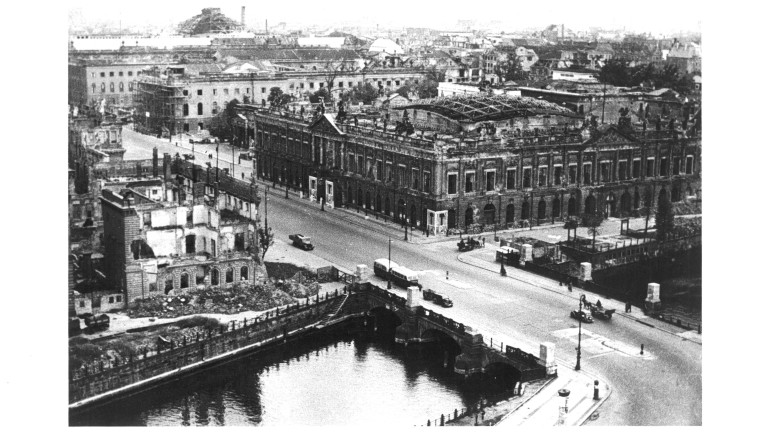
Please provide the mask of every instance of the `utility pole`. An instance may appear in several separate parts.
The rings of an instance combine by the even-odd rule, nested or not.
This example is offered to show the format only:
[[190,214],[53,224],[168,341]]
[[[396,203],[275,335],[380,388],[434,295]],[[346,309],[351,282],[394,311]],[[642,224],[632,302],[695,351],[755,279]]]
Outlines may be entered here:
[[579,337],[577,351],[577,361],[575,366],[575,370],[578,371],[581,369],[580,361],[581,359],[581,350],[582,328],[582,299],[580,300],[579,309],[578,319],[579,325]]
[[389,248],[388,263],[387,288],[389,290],[391,290],[391,244],[392,240],[393,239],[389,238]]

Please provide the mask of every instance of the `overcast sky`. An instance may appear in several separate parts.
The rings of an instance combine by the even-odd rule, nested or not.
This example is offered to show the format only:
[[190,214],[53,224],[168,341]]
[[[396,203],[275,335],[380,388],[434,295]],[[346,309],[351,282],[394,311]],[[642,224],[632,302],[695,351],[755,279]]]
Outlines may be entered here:
[[147,24],[160,25],[176,24],[197,14],[205,7],[219,7],[225,15],[239,22],[241,6],[246,6],[246,26],[263,28],[265,19],[272,25],[283,22],[290,26],[318,24],[322,26],[344,23],[398,27],[404,26],[449,29],[456,27],[457,20],[500,21],[506,29],[543,28],[550,24],[565,24],[566,29],[585,30],[592,26],[608,28],[625,28],[629,31],[658,33],[677,31],[700,31],[700,8],[695,0],[645,0],[638,2],[617,0],[573,1],[560,0],[523,2],[514,0],[461,1],[455,0],[434,1],[430,0],[293,0],[275,1],[215,0],[157,1],[135,0],[122,2],[108,1],[75,1],[69,3],[70,19],[78,23],[109,21],[126,26]]

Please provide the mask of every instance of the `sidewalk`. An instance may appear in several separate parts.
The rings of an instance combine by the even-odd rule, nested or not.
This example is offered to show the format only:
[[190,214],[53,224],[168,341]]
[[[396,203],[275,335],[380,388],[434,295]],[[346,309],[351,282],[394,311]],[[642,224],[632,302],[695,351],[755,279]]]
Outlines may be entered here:
[[[688,331],[646,315],[639,308],[633,307],[630,313],[625,313],[625,303],[611,298],[602,298],[602,303],[605,308],[617,310],[613,316],[618,316],[626,318],[697,343],[702,345],[702,335],[694,331]],[[507,277],[572,298],[576,307],[581,295],[585,294],[587,301],[594,302],[600,296],[576,287],[570,293],[565,286],[560,286],[558,282],[551,279],[510,266],[506,266]],[[457,255],[459,261],[495,273],[500,273],[500,263],[495,261],[496,247],[487,243],[486,247]]]
[[[558,391],[564,389],[571,391],[567,401],[568,410],[564,420],[564,426],[580,426],[596,411],[611,394],[611,390],[606,381],[582,371],[575,371],[574,367],[559,363],[558,368],[558,376],[539,391],[516,410],[501,419],[497,425],[508,426],[522,426],[532,428],[554,427],[558,424],[560,406],[564,405],[565,399],[559,396]],[[599,380],[599,400],[594,400],[594,380]]]

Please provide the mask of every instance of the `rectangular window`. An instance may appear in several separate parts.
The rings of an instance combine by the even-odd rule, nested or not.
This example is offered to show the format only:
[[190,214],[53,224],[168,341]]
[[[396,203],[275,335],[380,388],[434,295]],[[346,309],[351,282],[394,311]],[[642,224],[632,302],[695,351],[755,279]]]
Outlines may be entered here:
[[85,306],[85,301],[81,300],[80,302],[79,300],[79,306],[82,308],[86,307]]
[[568,180],[569,184],[576,184],[577,182],[577,164],[570,164],[568,168]]
[[680,174],[681,162],[681,158],[679,157],[674,157],[673,160],[673,165],[672,169],[673,171],[673,175],[678,175]]
[[387,83],[386,81],[387,86],[391,86],[391,80],[387,80]]
[[591,184],[592,176],[592,163],[584,163],[583,166],[583,177],[584,175],[583,183],[586,184]]
[[400,86],[400,81],[398,80],[396,80],[395,83],[396,86]]
[[224,91],[224,95],[229,95],[229,88],[224,88],[223,91]]
[[392,165],[390,162],[386,162],[385,166],[385,170],[384,177],[386,181],[391,181],[393,180],[392,173]]
[[412,189],[417,190],[419,190],[419,173],[418,169],[414,168],[411,170],[412,180]]
[[660,162],[660,169],[659,176],[667,176],[668,174],[668,161],[666,157],[661,157]]
[[352,82],[348,82],[348,87],[351,88],[353,87],[353,82],[351,81]]
[[623,181],[627,179],[627,165],[628,167],[627,161],[623,160],[622,160],[618,162],[618,172],[619,180]]
[[381,181],[382,181],[383,171],[383,163],[381,160],[377,160],[376,162],[375,175],[376,180]]
[[100,77],[105,77],[105,72],[100,72]]
[[358,173],[361,175],[365,175],[364,157],[360,155],[357,158],[357,163],[358,163],[357,167],[358,169]]
[[653,157],[649,157],[651,158],[647,158],[646,175],[648,177],[653,177],[655,173],[655,158]]
[[554,165],[554,185],[560,186],[563,183],[562,180],[563,175],[562,170],[562,166],[560,165]]
[[449,173],[448,176],[447,187],[447,191],[449,195],[453,195],[457,194],[457,173]]
[[114,71],[110,71],[109,74],[110,77],[114,77]]
[[246,94],[250,94],[250,88],[246,88],[245,91],[246,89]]
[[343,88],[344,86],[344,84],[341,80],[339,83],[338,81],[338,86],[339,88]]
[[233,92],[237,95],[240,94],[240,88],[235,88],[235,92]]
[[465,191],[466,193],[470,193],[474,191],[475,175],[475,173],[466,173],[465,178]]
[[608,162],[601,162],[600,165],[600,176],[601,182],[609,182],[611,181],[610,174],[610,163]]
[[108,301],[109,303],[113,303],[115,302],[114,300],[114,296],[110,296]]
[[123,71],[119,71],[119,76],[123,77],[121,76],[123,76]]
[[547,180],[548,168],[544,166],[543,167],[539,167],[538,174],[538,186],[543,187],[547,185]]
[[694,156],[691,155],[687,155],[686,160],[686,165],[685,174],[693,174],[694,168]]
[[430,192],[430,185],[431,173],[429,172],[424,172],[423,175],[423,191],[426,192]]
[[496,171],[492,170],[488,171],[487,170],[485,174],[486,178],[486,181],[485,190],[489,192],[494,191],[495,187],[495,183],[496,179],[495,180]]
[[300,89],[304,89],[304,83],[299,83],[299,87]]
[[319,88],[323,88],[324,87],[324,83],[323,82],[319,82]]
[[266,87],[262,87],[261,89],[261,93],[264,93],[262,94],[266,93]]
[[212,88],[213,95],[217,95],[217,90],[215,87],[213,90]]
[[120,302],[122,301],[122,297],[119,295],[117,296],[116,297],[116,302]]
[[315,83],[314,82],[310,82],[309,85],[310,88],[313,89],[315,85]]
[[203,94],[203,90],[201,89],[197,89],[197,95],[202,96]]
[[356,168],[355,161],[355,155],[351,153],[351,154],[348,155],[348,166],[347,168],[349,172],[356,172],[355,166]]
[[526,188],[531,188],[532,186],[532,168],[530,167],[525,167],[523,171],[523,187]]
[[400,165],[399,164],[397,176],[398,174],[397,185],[399,187],[406,187],[408,186],[406,176],[406,168],[404,165]]
[[146,228],[147,227],[151,226],[151,213],[147,212],[149,213],[144,213],[143,218],[143,224]]
[[133,76],[133,71],[128,71],[128,76]]
[[641,162],[640,158],[636,158],[633,160],[632,167],[632,178],[636,179],[640,177],[641,175]]
[[511,190],[515,188],[516,171],[515,167],[514,169],[507,169],[506,174],[506,189]]

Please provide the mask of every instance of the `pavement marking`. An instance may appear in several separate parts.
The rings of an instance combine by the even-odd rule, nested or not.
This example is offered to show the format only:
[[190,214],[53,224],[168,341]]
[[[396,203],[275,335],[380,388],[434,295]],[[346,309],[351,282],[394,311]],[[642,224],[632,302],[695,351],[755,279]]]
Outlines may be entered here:
[[[655,359],[655,356],[647,349],[642,356],[639,346],[632,345],[616,340],[611,339],[595,333],[589,330],[583,329],[581,339],[581,350],[597,354],[590,357],[600,356],[611,353],[616,353],[620,355],[640,358],[650,360]],[[556,338],[567,339],[578,345],[578,327],[564,329],[551,332]]]

